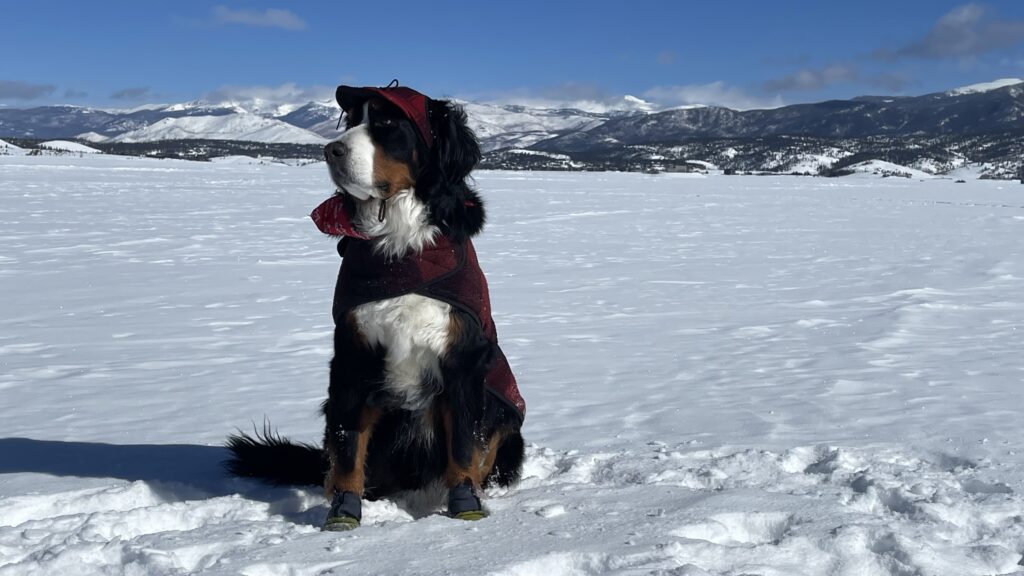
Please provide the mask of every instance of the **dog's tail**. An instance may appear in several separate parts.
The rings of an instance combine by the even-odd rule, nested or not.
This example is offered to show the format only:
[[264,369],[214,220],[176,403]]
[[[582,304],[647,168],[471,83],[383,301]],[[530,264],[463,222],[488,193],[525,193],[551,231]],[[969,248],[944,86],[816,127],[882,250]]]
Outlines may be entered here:
[[254,437],[241,432],[228,438],[226,445],[232,456],[224,463],[227,471],[236,476],[254,478],[275,485],[322,485],[327,471],[327,465],[321,448],[305,443],[295,443],[271,431],[266,425],[262,432],[254,431]]

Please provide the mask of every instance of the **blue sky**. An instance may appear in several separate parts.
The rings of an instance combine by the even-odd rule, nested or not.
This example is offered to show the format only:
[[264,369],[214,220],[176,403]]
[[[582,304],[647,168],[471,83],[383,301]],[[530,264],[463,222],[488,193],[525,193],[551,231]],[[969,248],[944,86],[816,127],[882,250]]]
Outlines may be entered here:
[[253,96],[282,100],[329,96],[335,84],[383,85],[394,78],[434,96],[531,103],[610,100],[629,93],[665,105],[700,103],[746,108],[873,94],[920,94],[1003,77],[1024,77],[1024,1],[1008,0],[974,3],[938,0],[781,1],[657,2],[644,1],[384,2],[89,2],[53,0],[5,3],[2,42],[7,46],[0,67],[0,104],[21,107],[57,103],[127,107],[142,103]]

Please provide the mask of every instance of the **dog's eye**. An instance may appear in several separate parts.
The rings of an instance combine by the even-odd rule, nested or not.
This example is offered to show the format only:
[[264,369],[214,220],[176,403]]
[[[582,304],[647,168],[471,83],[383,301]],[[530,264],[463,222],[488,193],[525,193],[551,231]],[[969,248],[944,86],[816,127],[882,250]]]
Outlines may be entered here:
[[385,118],[380,118],[376,120],[377,124],[383,126],[387,126],[389,127],[395,125],[395,120],[391,118],[383,117]]

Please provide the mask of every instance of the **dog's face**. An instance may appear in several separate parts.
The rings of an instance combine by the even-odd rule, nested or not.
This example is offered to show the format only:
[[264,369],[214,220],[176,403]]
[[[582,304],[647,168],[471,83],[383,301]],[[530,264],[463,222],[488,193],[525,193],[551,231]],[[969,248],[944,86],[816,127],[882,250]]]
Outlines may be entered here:
[[[423,245],[420,239],[434,235],[427,227],[460,242],[478,233],[484,224],[483,202],[466,180],[481,157],[480,147],[461,107],[444,100],[429,100],[427,113],[433,145],[428,148],[413,122],[395,105],[383,98],[373,97],[346,110],[346,130],[338,139],[325,147],[325,155],[331,179],[340,192],[355,199],[358,225],[364,233],[383,240],[386,250],[394,254],[403,254],[403,244],[414,250]],[[382,221],[375,216],[379,213],[385,216]]]
[[397,107],[381,98],[374,98],[351,110],[346,110],[346,130],[338,139],[325,147],[325,155],[331,179],[340,190],[360,200],[387,199],[402,191],[413,189],[421,168],[420,160],[426,152],[413,124]]

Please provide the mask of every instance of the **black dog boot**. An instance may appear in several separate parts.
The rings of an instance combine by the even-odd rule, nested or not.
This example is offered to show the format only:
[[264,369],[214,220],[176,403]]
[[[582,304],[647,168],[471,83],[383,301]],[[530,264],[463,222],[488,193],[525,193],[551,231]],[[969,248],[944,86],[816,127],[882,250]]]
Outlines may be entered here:
[[345,531],[353,529],[360,525],[361,517],[361,497],[353,492],[344,491],[335,493],[329,512],[323,527],[323,531]]
[[449,490],[448,501],[448,513],[450,517],[463,520],[473,521],[482,519],[486,517],[487,513],[484,509],[480,500],[475,493],[471,482],[466,481]]

